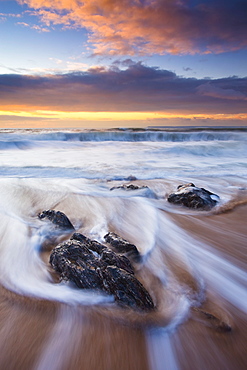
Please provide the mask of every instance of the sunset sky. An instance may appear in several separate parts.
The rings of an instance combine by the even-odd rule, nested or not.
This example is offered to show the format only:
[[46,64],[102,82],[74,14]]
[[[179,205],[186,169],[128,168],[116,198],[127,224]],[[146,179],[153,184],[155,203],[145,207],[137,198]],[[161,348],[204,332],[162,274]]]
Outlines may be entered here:
[[177,125],[247,126],[247,0],[47,0],[24,0],[12,1],[0,0],[0,127],[81,127],[86,128],[168,126]]

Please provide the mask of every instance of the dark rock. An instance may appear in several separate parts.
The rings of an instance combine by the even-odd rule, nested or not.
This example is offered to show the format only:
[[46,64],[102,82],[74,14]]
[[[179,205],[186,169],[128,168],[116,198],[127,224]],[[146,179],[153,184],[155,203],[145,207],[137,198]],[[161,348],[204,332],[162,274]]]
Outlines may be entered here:
[[196,187],[193,183],[183,185],[179,185],[176,192],[169,195],[168,198],[168,202],[178,205],[182,205],[192,209],[196,209],[209,210],[217,204],[219,200],[219,196],[203,188]]
[[146,189],[149,187],[147,186],[142,186],[131,184],[124,184],[122,185],[110,188],[110,191],[117,189],[128,190],[126,191],[135,190]]
[[88,249],[97,253],[101,259],[101,263],[105,263],[107,265],[115,265],[115,266],[123,269],[132,274],[134,273],[133,268],[128,258],[122,255],[119,255],[110,250],[105,246],[98,242],[94,240],[92,240],[80,233],[74,233],[71,238],[71,240],[76,240],[82,242],[84,246],[86,246]]
[[74,229],[74,227],[68,218],[63,212],[52,210],[47,210],[38,214],[39,219],[44,220],[42,219],[47,219],[53,223],[55,225],[60,228],[67,229]]
[[111,245],[118,253],[127,253],[127,255],[132,257],[137,260],[140,258],[140,255],[138,250],[136,246],[135,245],[130,243],[126,240],[122,238],[115,233],[113,232],[108,232],[104,237],[105,241]]
[[139,281],[132,275],[123,270],[118,268],[114,266],[109,266],[104,270],[102,272],[105,289],[111,294],[114,295],[116,301],[117,301],[121,304],[129,306],[133,308],[138,308],[144,310],[150,310],[154,309],[154,304],[151,297],[147,291]]
[[103,251],[107,249],[107,247],[98,242],[94,240],[92,240],[83,235],[84,234],[78,233],[74,233],[71,238],[71,240],[75,240],[79,241],[83,243],[83,245],[87,246],[87,248],[99,254],[100,255]]
[[132,266],[128,258],[123,255],[118,255],[112,251],[108,250],[104,250],[101,257],[101,261],[105,262],[108,265],[112,265],[122,269],[126,271],[131,274],[134,274],[134,271]]
[[80,242],[75,240],[70,240],[60,244],[54,248],[50,256],[50,263],[54,270],[59,273],[62,280],[66,280],[73,281],[79,288],[86,289],[103,289],[102,281],[97,271],[100,266],[100,262],[88,248]]
[[79,233],[75,233],[70,240],[60,244],[54,248],[50,256],[50,263],[54,270],[59,273],[61,279],[73,282],[80,288],[85,289],[91,289],[101,291],[113,295],[119,304],[142,310],[149,310],[154,309],[154,305],[152,299],[147,291],[139,281],[134,276],[134,272],[130,262],[125,256],[119,255],[97,242],[90,239]]

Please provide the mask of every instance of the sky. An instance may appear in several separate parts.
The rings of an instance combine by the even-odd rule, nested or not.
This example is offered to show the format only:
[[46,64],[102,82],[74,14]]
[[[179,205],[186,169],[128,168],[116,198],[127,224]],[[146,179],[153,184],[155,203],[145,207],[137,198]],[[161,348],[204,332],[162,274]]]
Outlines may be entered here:
[[0,0],[0,128],[42,127],[57,128],[93,128],[171,126],[247,126],[247,0],[36,0]]

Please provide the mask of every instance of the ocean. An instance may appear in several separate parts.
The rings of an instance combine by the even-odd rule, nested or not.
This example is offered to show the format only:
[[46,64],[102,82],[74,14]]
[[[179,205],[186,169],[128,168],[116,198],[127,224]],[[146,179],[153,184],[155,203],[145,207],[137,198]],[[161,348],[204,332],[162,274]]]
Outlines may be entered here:
[[[122,370],[229,369],[246,369],[246,330],[247,292],[246,254],[247,178],[247,128],[152,128],[145,129],[116,129],[106,130],[0,129],[0,285],[0,368],[4,370],[25,369],[73,370],[84,369]],[[112,296],[89,290],[81,290],[67,282],[58,282],[49,264],[49,256],[54,245],[71,237],[69,233],[56,233],[52,227],[38,218],[38,213],[50,209],[65,212],[77,231],[104,244],[104,234],[112,231],[136,245],[143,259],[134,266],[138,278],[150,293],[157,308],[154,313],[143,313],[117,306]],[[169,203],[166,198],[180,185],[192,183],[220,196],[220,202],[210,211],[195,210]],[[229,333],[221,332],[219,325],[222,321],[232,329]],[[120,187],[125,184],[139,185],[141,189],[127,190]]]

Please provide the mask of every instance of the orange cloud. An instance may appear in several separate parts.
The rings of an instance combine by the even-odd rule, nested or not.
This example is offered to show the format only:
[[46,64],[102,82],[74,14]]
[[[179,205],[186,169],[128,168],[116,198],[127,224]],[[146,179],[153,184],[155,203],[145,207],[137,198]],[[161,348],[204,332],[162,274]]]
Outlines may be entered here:
[[130,55],[155,53],[160,54],[169,53],[173,54],[222,52],[241,48],[247,45],[247,31],[245,15],[247,10],[243,1],[225,1],[219,0],[209,1],[201,0],[192,6],[188,0],[175,1],[171,0],[83,0],[19,0],[20,3],[25,4],[36,10],[35,14],[39,15],[47,27],[53,24],[60,24],[66,27],[83,27],[89,31],[89,40],[93,47],[95,53],[104,54]]

